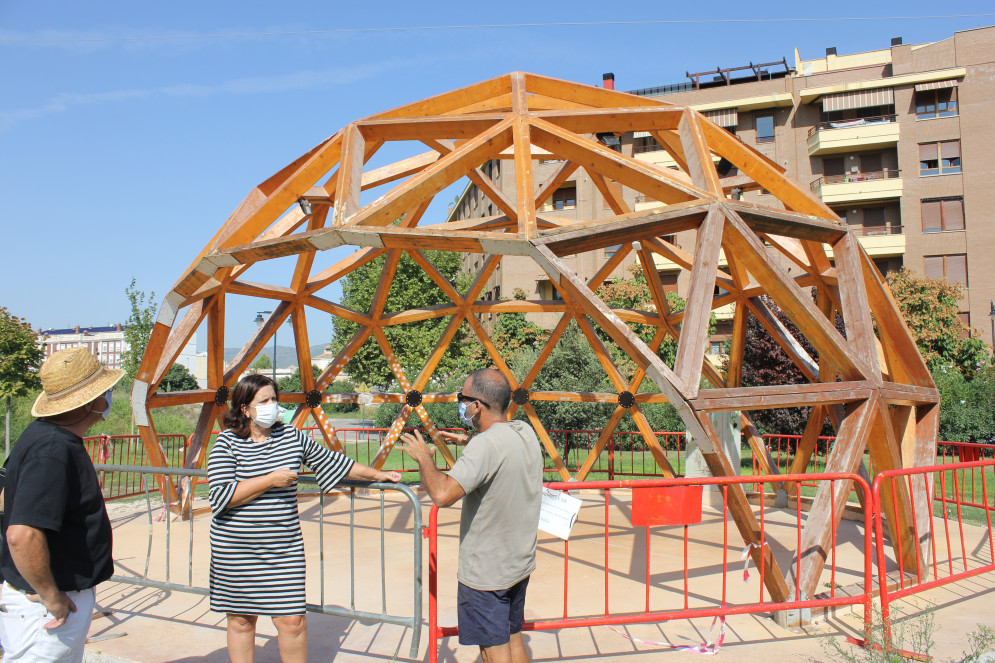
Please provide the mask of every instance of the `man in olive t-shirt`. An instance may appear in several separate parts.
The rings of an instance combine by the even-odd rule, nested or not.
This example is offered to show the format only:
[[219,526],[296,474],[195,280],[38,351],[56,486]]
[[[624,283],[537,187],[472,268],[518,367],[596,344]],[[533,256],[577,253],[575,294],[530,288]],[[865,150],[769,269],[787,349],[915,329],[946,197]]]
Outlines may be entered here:
[[[509,421],[506,415],[512,391],[507,380],[498,370],[486,369],[470,374],[458,396],[461,417],[466,424],[478,430],[449,472],[444,474],[434,467],[431,450],[418,433],[402,435],[407,453],[418,462],[424,487],[436,505],[444,508],[464,497],[461,515],[458,574],[458,619],[461,644],[479,646],[485,663],[525,663],[529,661],[521,636],[526,591],[530,575],[534,571],[542,482],[542,461],[539,443],[532,428],[520,421]],[[458,442],[466,441],[464,435],[442,434]]]

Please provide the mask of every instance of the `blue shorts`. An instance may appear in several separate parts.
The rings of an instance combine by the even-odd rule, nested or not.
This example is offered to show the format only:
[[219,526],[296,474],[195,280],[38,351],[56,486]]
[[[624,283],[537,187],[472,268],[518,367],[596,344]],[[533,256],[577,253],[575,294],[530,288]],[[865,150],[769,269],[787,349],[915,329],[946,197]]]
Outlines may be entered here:
[[458,586],[458,624],[460,644],[487,647],[508,644],[511,635],[521,632],[524,619],[524,605],[529,576],[507,589],[490,591],[473,589],[461,583]]

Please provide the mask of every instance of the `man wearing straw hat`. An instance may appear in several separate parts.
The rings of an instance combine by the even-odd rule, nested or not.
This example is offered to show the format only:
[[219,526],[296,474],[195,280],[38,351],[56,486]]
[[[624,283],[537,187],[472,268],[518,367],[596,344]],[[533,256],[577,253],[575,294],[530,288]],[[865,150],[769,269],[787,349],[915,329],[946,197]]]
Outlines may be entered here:
[[43,389],[30,410],[35,419],[18,439],[7,462],[4,490],[0,568],[4,581],[0,595],[0,638],[4,651],[4,661],[83,661],[85,643],[95,603],[95,586],[113,575],[112,534],[98,479],[82,438],[88,429],[110,413],[111,389],[123,376],[123,371],[104,368],[86,348],[76,347],[55,352],[43,365],[39,373]]

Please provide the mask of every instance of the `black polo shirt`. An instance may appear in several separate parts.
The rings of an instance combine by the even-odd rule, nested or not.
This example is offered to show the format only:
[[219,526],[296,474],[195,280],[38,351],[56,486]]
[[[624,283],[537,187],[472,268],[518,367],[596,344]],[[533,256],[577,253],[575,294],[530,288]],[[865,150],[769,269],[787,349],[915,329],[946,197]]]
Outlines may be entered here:
[[0,548],[0,574],[11,585],[21,590],[34,591],[14,565],[5,539],[9,525],[27,525],[43,531],[47,539],[53,576],[59,589],[66,591],[90,588],[111,577],[113,570],[111,529],[97,475],[81,438],[63,427],[37,419],[27,427],[12,449],[7,465],[2,524],[3,542]]

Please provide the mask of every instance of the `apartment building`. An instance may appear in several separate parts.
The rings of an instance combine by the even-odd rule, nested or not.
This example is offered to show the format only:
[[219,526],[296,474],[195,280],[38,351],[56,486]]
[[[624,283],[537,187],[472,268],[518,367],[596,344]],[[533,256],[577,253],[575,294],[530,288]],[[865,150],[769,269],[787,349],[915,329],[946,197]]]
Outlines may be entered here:
[[[124,336],[124,329],[121,323],[112,325],[83,327],[78,325],[71,328],[59,329],[37,330],[39,345],[43,348],[45,360],[58,350],[80,346],[86,347],[106,368],[119,369],[123,367],[123,355],[130,347]],[[177,359],[177,363],[184,365],[193,374],[197,368],[196,355],[196,338],[191,338]]]
[[[995,321],[995,229],[995,189],[987,179],[992,172],[989,151],[995,144],[991,109],[995,99],[995,26],[958,32],[937,42],[910,45],[895,37],[888,48],[840,55],[831,47],[818,59],[802,59],[797,48],[792,59],[688,74],[688,81],[630,91],[634,94],[692,107],[786,169],[788,174],[814,191],[848,224],[880,269],[885,273],[905,267],[924,275],[964,284],[960,318],[990,343]],[[484,298],[510,298],[519,287],[532,299],[555,299],[558,295],[543,272],[529,260],[507,256],[488,282]],[[553,194],[542,213],[581,219],[595,219],[613,215],[599,192],[580,169]],[[597,136],[603,142],[629,156],[674,169],[678,166],[650,135],[636,134]],[[475,185],[468,185],[449,212],[452,220],[500,214]],[[514,199],[513,161],[493,160],[482,168],[508,197]],[[666,288],[685,295],[690,277],[676,265],[658,257],[656,266]],[[589,276],[602,266],[611,247],[567,259],[579,275]],[[716,310],[719,326],[711,347],[716,353],[727,332],[731,311]],[[535,182],[543,183],[559,165],[540,159],[533,164]],[[622,189],[626,202],[636,211],[661,204]],[[781,205],[762,190],[742,192],[743,199],[773,206]],[[694,230],[675,236],[677,245],[693,247]],[[470,254],[464,258],[467,269],[479,268],[484,256]],[[735,176],[735,169],[721,160],[717,166],[722,177]],[[556,314],[531,316],[546,327],[555,323]],[[613,277],[627,277],[630,260],[614,271]],[[614,87],[614,75],[605,74],[605,87]]]
[[38,330],[39,342],[43,345],[45,359],[58,350],[81,346],[86,347],[106,368],[117,369],[122,368],[122,354],[129,348],[129,344],[125,341],[122,324],[97,327],[86,327],[76,326],[72,328],[60,329]]

